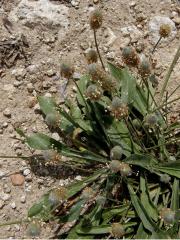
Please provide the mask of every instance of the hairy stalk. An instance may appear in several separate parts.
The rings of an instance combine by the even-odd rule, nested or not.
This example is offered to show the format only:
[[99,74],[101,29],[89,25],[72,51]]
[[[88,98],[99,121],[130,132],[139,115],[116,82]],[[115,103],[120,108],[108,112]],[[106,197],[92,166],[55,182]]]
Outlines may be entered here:
[[157,110],[161,109],[165,106],[167,105],[165,104],[169,105],[171,103],[175,102],[180,99],[180,97],[178,97],[174,99],[166,103],[166,102],[160,105],[155,109],[152,111],[152,113],[157,111]]
[[80,89],[78,85],[74,79],[73,80],[73,81],[77,88],[85,104],[86,109],[87,113],[87,114],[90,120],[91,119],[92,121],[91,113],[90,115],[89,108],[83,94]]
[[159,44],[162,38],[163,37],[160,37],[157,42],[153,48],[152,52],[151,53],[152,55],[155,51],[155,50]]
[[[167,100],[179,89],[180,85],[178,85],[168,96]],[[164,103],[166,100],[165,98],[165,100]]]
[[94,36],[95,44],[98,55],[102,66],[105,71],[105,67],[103,62],[101,56],[98,45],[97,40],[96,34],[96,30],[95,29],[93,30]]
[[180,45],[179,48],[178,48],[173,60],[170,66],[166,76],[165,79],[164,83],[162,87],[162,89],[160,93],[161,102],[162,102],[164,94],[165,91],[169,80],[173,70],[180,56]]
[[9,222],[3,223],[0,224],[0,227],[12,225],[17,224],[21,224],[25,222],[29,222],[29,220],[27,219],[23,219],[25,220],[18,220]]
[[[156,144],[153,138],[152,137],[143,125],[139,119],[133,112],[134,111],[130,111],[134,118],[137,119],[141,126],[144,131],[148,137],[150,140],[151,138],[151,140],[155,146]],[[146,147],[146,149],[147,149],[147,148]]]
[[138,133],[132,122],[131,118],[129,116],[129,121],[132,128],[134,130],[135,136],[136,139],[145,152],[147,152],[145,147],[143,143],[144,142],[141,142],[139,138]]

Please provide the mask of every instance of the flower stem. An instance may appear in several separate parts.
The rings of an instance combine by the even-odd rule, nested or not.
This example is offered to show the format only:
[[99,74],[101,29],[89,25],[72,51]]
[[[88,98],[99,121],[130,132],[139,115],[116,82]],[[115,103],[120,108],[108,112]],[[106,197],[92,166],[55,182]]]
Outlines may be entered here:
[[93,33],[94,31],[94,37],[96,49],[100,60],[102,66],[105,71],[105,67],[103,62],[101,56],[98,45],[97,40],[96,34],[96,30],[94,29]]
[[155,50],[160,42],[162,38],[163,37],[160,37],[154,47],[151,53],[153,54],[155,51]]
[[162,87],[162,89],[160,93],[160,97],[162,102],[163,96],[165,91],[169,80],[173,70],[180,56],[180,45],[179,48],[178,48],[173,60],[170,66],[166,76],[165,79],[164,83]]

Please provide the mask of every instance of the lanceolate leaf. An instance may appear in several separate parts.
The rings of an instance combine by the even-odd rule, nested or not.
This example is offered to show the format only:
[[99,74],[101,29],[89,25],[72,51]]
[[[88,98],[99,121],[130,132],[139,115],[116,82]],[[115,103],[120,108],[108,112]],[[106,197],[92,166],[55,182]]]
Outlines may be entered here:
[[159,171],[163,172],[176,177],[179,178],[180,178],[180,160],[176,161],[172,162],[173,163],[164,164],[161,166],[159,166],[157,167]]
[[156,208],[150,198],[149,191],[145,178],[142,175],[140,178],[140,182],[141,198],[140,197],[141,201],[141,202],[143,206],[146,210],[149,216],[156,221],[158,220],[158,212]]
[[99,162],[104,163],[108,161],[107,159],[88,151],[83,151],[73,150],[73,149],[66,146],[60,142],[56,141],[55,139],[51,138],[46,135],[41,133],[33,134],[33,135],[29,137],[26,137],[26,141],[30,147],[35,149],[42,150],[54,149],[58,151],[60,153],[65,156],[71,157],[84,159],[86,160]]
[[39,104],[42,111],[46,116],[48,114],[51,113],[56,110],[56,106],[55,102],[52,97],[51,97],[42,96],[38,97]]
[[89,177],[86,178],[81,181],[78,182],[73,184],[68,187],[68,197],[70,198],[72,197],[84,188],[93,182],[95,182],[101,175],[106,174],[107,170],[108,169],[100,169],[102,170],[95,171],[95,173]]
[[147,112],[147,97],[144,91],[137,85],[136,84],[136,80],[131,74],[128,70],[127,68],[121,68],[121,69],[115,66],[111,63],[108,63],[111,73],[114,77],[120,84],[121,88],[121,94],[122,100],[128,103],[128,104],[132,104],[142,115],[145,115]]
[[180,207],[180,187],[179,180],[175,178],[174,181],[172,188],[172,192],[171,205],[171,209],[175,211],[179,209]]
[[132,202],[133,205],[137,213],[143,224],[145,228],[151,232],[156,231],[156,229],[155,225],[148,215],[148,214],[142,204],[139,199],[136,195],[131,185],[129,184],[128,183],[128,187]]

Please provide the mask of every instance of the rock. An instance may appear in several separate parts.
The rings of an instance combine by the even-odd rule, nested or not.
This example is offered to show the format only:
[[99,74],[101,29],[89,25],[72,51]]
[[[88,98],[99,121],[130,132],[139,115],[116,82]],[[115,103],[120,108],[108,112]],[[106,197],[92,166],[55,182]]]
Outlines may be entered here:
[[37,73],[38,71],[39,66],[37,65],[29,65],[26,69],[28,73],[33,74]]
[[10,203],[11,208],[14,209],[16,208],[16,206],[15,202],[11,202],[13,203]]
[[22,195],[20,199],[21,203],[25,203],[26,201],[26,196],[24,194],[23,197]]
[[73,7],[77,7],[79,5],[79,1],[77,0],[72,0],[71,3],[71,4]]
[[26,70],[23,68],[18,68],[13,70],[12,71],[12,75],[14,75],[18,80],[22,80],[26,74]]
[[79,175],[75,177],[75,180],[80,181],[82,180],[82,177]]
[[173,20],[175,24],[180,25],[180,17],[177,17],[173,18]]
[[132,25],[125,27],[121,28],[121,31],[124,37],[130,37],[131,39],[132,44],[133,42],[137,42],[143,35],[141,31],[139,31],[137,27],[133,25]]
[[156,16],[152,18],[149,23],[149,29],[150,41],[154,44],[158,41],[160,37],[159,32],[160,26],[163,24],[167,24],[171,27],[171,31],[170,36],[166,38],[162,38],[162,40],[160,41],[169,42],[175,38],[177,31],[175,25],[175,24],[169,17],[157,16]]
[[11,84],[5,84],[3,88],[5,91],[13,93],[15,90],[14,86]]
[[9,108],[7,108],[3,111],[3,115],[9,118],[11,117],[11,112]]
[[46,72],[47,76],[51,77],[56,74],[56,71],[52,70],[54,69],[50,69]]
[[32,83],[28,83],[27,85],[27,89],[29,93],[32,93],[34,89],[33,84]]
[[5,201],[9,200],[11,196],[9,195],[11,194],[7,194],[3,192],[1,192],[0,195],[0,199],[4,201]]
[[28,174],[25,178],[26,182],[31,182],[32,180],[33,179],[31,174]]
[[117,37],[114,33],[111,28],[107,28],[108,33],[107,36],[108,34],[108,39],[107,46],[108,46],[112,45],[117,38]]
[[68,15],[68,7],[67,7],[63,4],[58,4],[58,5],[53,3],[49,0],[41,0],[37,1],[25,0],[21,0],[17,6],[11,11],[9,15],[9,19],[16,22],[20,22],[24,25],[32,28],[36,26],[37,25],[43,25],[49,28],[56,27],[61,28],[61,32],[64,32],[67,28],[69,24]]
[[58,141],[60,140],[60,138],[58,134],[59,133],[54,132],[53,134],[52,132],[52,138],[53,138]]
[[23,175],[26,176],[30,174],[31,173],[30,169],[26,168],[28,169],[26,169],[23,171]]
[[0,199],[0,209],[2,209],[5,205],[4,201]]
[[14,174],[10,176],[12,184],[15,186],[20,186],[24,184],[25,179],[23,175],[19,174]]

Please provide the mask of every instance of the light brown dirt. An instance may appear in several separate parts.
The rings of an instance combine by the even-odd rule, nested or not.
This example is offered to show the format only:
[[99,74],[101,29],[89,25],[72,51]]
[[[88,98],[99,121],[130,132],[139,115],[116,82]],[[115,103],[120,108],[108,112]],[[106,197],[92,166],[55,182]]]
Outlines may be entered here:
[[[173,19],[173,12],[180,13],[180,5],[178,1],[164,0],[154,0],[150,1],[146,0],[127,1],[121,0],[99,0],[99,4],[93,4],[93,0],[80,0],[76,10],[68,1],[54,1],[54,4],[65,4],[69,9],[69,25],[65,36],[58,38],[56,30],[37,25],[33,28],[23,26],[19,23],[12,22],[13,26],[13,33],[22,28],[21,31],[26,37],[30,47],[25,50],[28,60],[20,59],[10,68],[4,67],[0,68],[0,125],[2,129],[0,136],[0,155],[6,155],[13,156],[17,154],[29,155],[30,151],[16,138],[15,127],[19,127],[23,129],[28,133],[39,131],[47,132],[42,116],[36,113],[33,108],[28,107],[31,103],[29,99],[33,97],[30,87],[28,91],[28,84],[32,82],[32,90],[38,94],[50,92],[58,99],[60,98],[59,88],[62,80],[59,76],[59,67],[62,58],[67,57],[73,60],[77,73],[82,74],[86,68],[86,61],[84,57],[84,51],[90,46],[94,46],[93,38],[93,34],[88,25],[88,18],[90,10],[94,7],[98,7],[102,9],[104,19],[103,26],[98,33],[98,41],[100,44],[100,48],[104,61],[107,57],[113,61],[120,61],[121,48],[129,41],[129,37],[124,37],[120,29],[125,26],[136,25],[142,34],[141,38],[133,45],[143,44],[146,53],[153,47],[149,40],[148,29],[149,20],[154,16],[166,16]],[[0,195],[2,191],[9,195],[9,200],[3,202],[5,205],[0,209],[0,224],[7,221],[20,219],[27,217],[27,209],[45,192],[54,186],[58,185],[63,169],[58,169],[56,176],[52,176],[53,168],[36,171],[31,170],[30,177],[25,177],[25,184],[22,186],[13,186],[9,176],[0,178]],[[158,63],[157,73],[159,74],[160,86],[166,72],[172,60],[179,43],[179,26],[177,23],[177,35],[171,42],[161,43],[154,55]],[[7,173],[20,172],[30,167],[23,159],[0,158],[0,174]],[[13,225],[0,228],[0,238],[25,238],[26,234],[24,225]],[[27,73],[25,77],[21,77],[21,83],[19,87],[13,86],[18,84],[12,71],[21,68],[25,69],[30,65],[38,65],[39,69],[36,74],[31,74]],[[1,0],[0,7],[3,8],[7,15],[17,6],[20,1],[16,0]],[[168,88],[170,92],[179,84],[180,80],[179,72],[180,68],[180,63],[178,63],[172,76]],[[12,36],[3,25],[4,14],[0,14],[0,40],[8,39]],[[116,40],[108,45],[111,35],[111,30],[115,34]],[[8,107],[11,113],[11,117],[4,116],[3,111]],[[42,237],[48,237],[50,231],[48,226]],[[174,107],[178,112],[180,105],[178,101]],[[21,202],[21,196],[26,196],[26,203]],[[53,71],[57,77],[52,76],[49,71]],[[133,1],[136,7],[130,7]],[[179,96],[180,91],[176,91],[176,96]],[[13,202],[17,206],[13,210]],[[69,177],[65,173],[64,178]],[[71,178],[72,172],[69,173]]]

